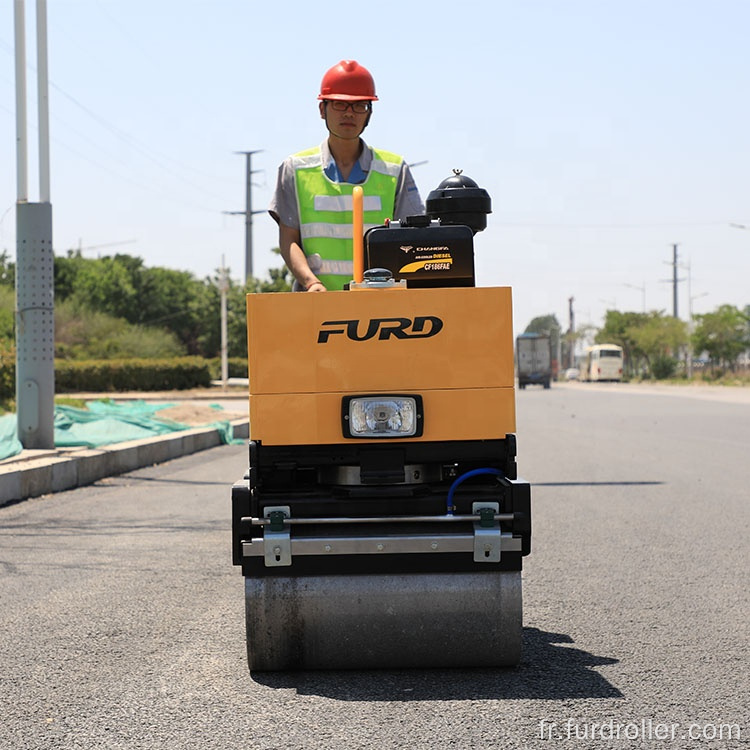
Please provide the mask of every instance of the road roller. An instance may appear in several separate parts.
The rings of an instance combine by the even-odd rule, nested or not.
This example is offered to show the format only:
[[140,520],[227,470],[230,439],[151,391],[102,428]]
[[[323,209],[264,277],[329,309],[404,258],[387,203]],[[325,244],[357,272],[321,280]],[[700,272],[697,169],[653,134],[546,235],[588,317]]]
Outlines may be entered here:
[[513,666],[520,662],[522,634],[522,560],[531,547],[530,485],[518,478],[511,288],[476,285],[473,237],[486,226],[492,203],[488,193],[458,169],[427,197],[425,214],[370,227],[364,222],[362,187],[355,187],[352,199],[352,280],[341,290],[322,293],[269,293],[247,295],[250,438],[248,471],[232,488],[232,559],[244,575],[247,655],[250,671]]

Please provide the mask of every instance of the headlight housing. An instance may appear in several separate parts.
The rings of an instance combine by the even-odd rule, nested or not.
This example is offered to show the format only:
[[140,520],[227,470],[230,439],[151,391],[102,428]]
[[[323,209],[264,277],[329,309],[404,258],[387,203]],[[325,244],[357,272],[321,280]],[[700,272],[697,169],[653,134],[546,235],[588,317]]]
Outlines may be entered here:
[[342,406],[342,427],[344,436],[348,438],[363,438],[368,439],[420,437],[424,428],[424,416],[421,396],[412,394],[408,395],[375,394],[343,397]]

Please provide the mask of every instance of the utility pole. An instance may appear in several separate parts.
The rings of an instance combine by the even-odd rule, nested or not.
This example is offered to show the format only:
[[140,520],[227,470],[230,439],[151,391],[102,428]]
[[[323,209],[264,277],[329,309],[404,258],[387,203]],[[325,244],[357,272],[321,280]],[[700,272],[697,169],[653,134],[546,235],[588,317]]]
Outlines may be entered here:
[[244,154],[246,157],[246,207],[244,211],[226,211],[225,214],[234,215],[245,215],[245,278],[248,282],[253,276],[253,250],[252,227],[252,216],[255,214],[265,213],[261,210],[252,211],[252,175],[254,172],[252,169],[252,156],[257,153],[262,153],[262,150],[244,151],[233,152],[236,154]]
[[685,279],[678,278],[678,244],[676,243],[672,245],[673,251],[673,258],[671,262],[667,261],[664,262],[672,266],[673,272],[671,281],[673,288],[673,317],[677,319],[679,317],[678,312],[678,283]]
[[16,262],[16,393],[18,436],[24,449],[54,449],[54,255],[52,243],[52,211],[50,194],[49,120],[46,0],[36,1],[39,179],[40,200],[36,203],[29,202],[27,137],[25,11],[25,0],[14,1],[17,145]]

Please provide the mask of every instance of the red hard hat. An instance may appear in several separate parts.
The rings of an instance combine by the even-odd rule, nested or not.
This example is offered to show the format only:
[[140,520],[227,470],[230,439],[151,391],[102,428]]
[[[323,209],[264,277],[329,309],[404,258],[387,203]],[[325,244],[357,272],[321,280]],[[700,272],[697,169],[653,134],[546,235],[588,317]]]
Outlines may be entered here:
[[367,100],[374,101],[378,100],[375,91],[374,81],[369,71],[354,60],[342,60],[326,72],[322,80],[318,100],[342,100],[346,101],[361,100]]

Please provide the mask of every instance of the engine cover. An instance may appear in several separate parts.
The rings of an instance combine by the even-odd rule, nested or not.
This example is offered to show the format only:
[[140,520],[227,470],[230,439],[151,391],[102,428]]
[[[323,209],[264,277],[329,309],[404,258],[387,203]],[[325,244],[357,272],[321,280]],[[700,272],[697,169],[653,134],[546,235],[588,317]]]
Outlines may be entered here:
[[[390,270],[395,280],[405,279],[410,288],[448,287],[475,287],[473,236],[472,228],[462,225],[445,225],[435,222],[422,226],[394,222],[387,226],[375,227],[367,231],[364,238],[365,250],[365,267],[370,268],[380,267]],[[425,219],[428,217],[411,217],[411,219]]]

